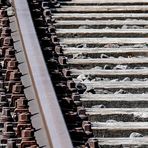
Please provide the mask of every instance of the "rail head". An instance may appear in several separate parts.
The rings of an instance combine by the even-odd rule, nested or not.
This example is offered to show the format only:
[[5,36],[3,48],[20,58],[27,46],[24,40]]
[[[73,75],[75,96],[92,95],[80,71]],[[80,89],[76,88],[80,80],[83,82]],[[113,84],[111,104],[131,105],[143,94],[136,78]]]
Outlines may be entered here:
[[16,14],[17,19],[23,42],[28,66],[31,77],[36,94],[37,98],[36,98],[39,103],[40,108],[42,116],[45,126],[46,133],[49,140],[50,146],[48,147],[59,148],[71,148],[73,147],[71,141],[68,131],[61,112],[53,86],[44,60],[43,57],[37,36],[36,31],[35,31],[28,5],[27,0],[13,0],[14,3]]

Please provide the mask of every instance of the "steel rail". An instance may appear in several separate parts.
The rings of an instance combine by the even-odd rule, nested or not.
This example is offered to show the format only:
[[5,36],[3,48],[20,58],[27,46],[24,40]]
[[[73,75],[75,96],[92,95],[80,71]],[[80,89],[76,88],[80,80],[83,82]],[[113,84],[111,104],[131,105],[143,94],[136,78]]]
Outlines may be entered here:
[[26,59],[27,59],[27,63],[29,68],[29,70],[36,94],[37,98],[35,98],[39,103],[44,125],[44,127],[46,130],[47,137],[49,141],[49,146],[47,147],[54,148],[71,148],[73,147],[69,136],[68,131],[61,112],[53,86],[44,60],[36,33],[34,27],[30,12],[28,5],[27,0],[14,0],[13,2],[15,7],[16,15],[20,31],[24,46]]

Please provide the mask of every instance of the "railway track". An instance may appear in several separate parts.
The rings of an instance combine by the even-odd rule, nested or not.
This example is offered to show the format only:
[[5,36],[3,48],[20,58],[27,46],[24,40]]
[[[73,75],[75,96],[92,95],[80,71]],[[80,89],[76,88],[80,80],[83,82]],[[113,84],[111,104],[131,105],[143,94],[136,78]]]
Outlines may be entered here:
[[[72,145],[59,108],[58,103],[59,103],[71,137],[74,147],[97,148],[148,148],[148,142],[147,137],[148,125],[147,121],[148,119],[148,83],[148,59],[147,54],[148,46],[148,42],[147,38],[148,34],[148,2],[145,0],[137,1],[139,0],[120,0],[82,0],[84,1],[74,0],[15,0],[13,3],[16,15],[12,16],[13,9],[8,10],[8,4],[1,2],[0,12],[1,56],[0,60],[1,66],[1,107],[0,112],[1,128],[0,147],[22,147],[43,147],[70,148]],[[26,73],[29,75],[25,78]],[[27,87],[31,84],[31,88]]]
[[32,15],[45,59],[50,74],[61,106],[74,147],[79,147],[96,148],[100,147],[107,148],[138,148],[136,147],[144,148],[148,147],[147,133],[148,129],[148,102],[147,98],[148,94],[147,76],[148,68],[148,59],[147,55],[148,47],[147,33],[148,23],[147,15],[148,9],[148,2],[145,0],[140,1],[136,0],[129,1],[125,0],[118,1],[116,0],[77,0],[41,1],[33,0],[29,3],[32,11]]

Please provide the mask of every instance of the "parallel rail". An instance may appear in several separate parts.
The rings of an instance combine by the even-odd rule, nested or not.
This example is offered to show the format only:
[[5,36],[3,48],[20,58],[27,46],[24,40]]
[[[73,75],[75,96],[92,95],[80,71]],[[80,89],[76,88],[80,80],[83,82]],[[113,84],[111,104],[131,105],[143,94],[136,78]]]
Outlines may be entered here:
[[[27,63],[33,84],[36,94],[37,98],[36,98],[39,104],[41,113],[44,123],[44,127],[46,131],[48,142],[49,140],[49,145],[46,147],[61,148],[68,148],[72,147],[71,141],[68,134],[63,117],[58,104],[56,95],[55,94],[51,80],[48,74],[47,68],[41,52],[41,50],[34,26],[32,20],[29,9],[28,4],[26,0],[15,0],[14,2],[17,18],[20,31],[22,38],[26,56],[27,60]],[[66,141],[64,140],[62,139],[66,139]]]
[[[122,147],[139,147],[146,148],[148,145],[147,135],[148,127],[147,121],[148,117],[148,102],[147,98],[148,86],[148,42],[147,38],[148,34],[148,4],[147,0],[140,1],[136,0],[126,1],[128,0],[82,0],[84,1],[74,0],[45,1],[39,0],[15,0],[14,2],[19,29],[21,35],[31,79],[42,118],[46,136],[49,142],[47,147],[65,148],[69,148],[73,147],[71,141],[72,140],[74,147],[80,147],[95,148],[102,147],[104,148],[113,147],[117,148]],[[67,129],[68,128],[71,138],[70,138]],[[66,120],[67,128],[65,125]],[[59,103],[61,107],[60,111]]]

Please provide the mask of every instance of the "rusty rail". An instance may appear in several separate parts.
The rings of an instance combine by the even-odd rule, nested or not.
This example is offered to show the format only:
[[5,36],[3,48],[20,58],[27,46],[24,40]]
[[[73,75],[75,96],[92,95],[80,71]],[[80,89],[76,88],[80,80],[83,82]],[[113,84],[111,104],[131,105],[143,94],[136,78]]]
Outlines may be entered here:
[[72,144],[61,112],[53,87],[51,80],[48,74],[48,73],[41,51],[40,47],[35,30],[33,24],[31,16],[29,10],[27,2],[27,0],[15,0],[14,3],[19,27],[24,45],[25,51],[26,56],[32,81],[33,81],[35,91],[36,93],[38,103],[39,101],[40,108],[44,122],[44,127],[46,130],[47,137],[49,140],[50,146],[48,147],[65,148],[71,148]]

